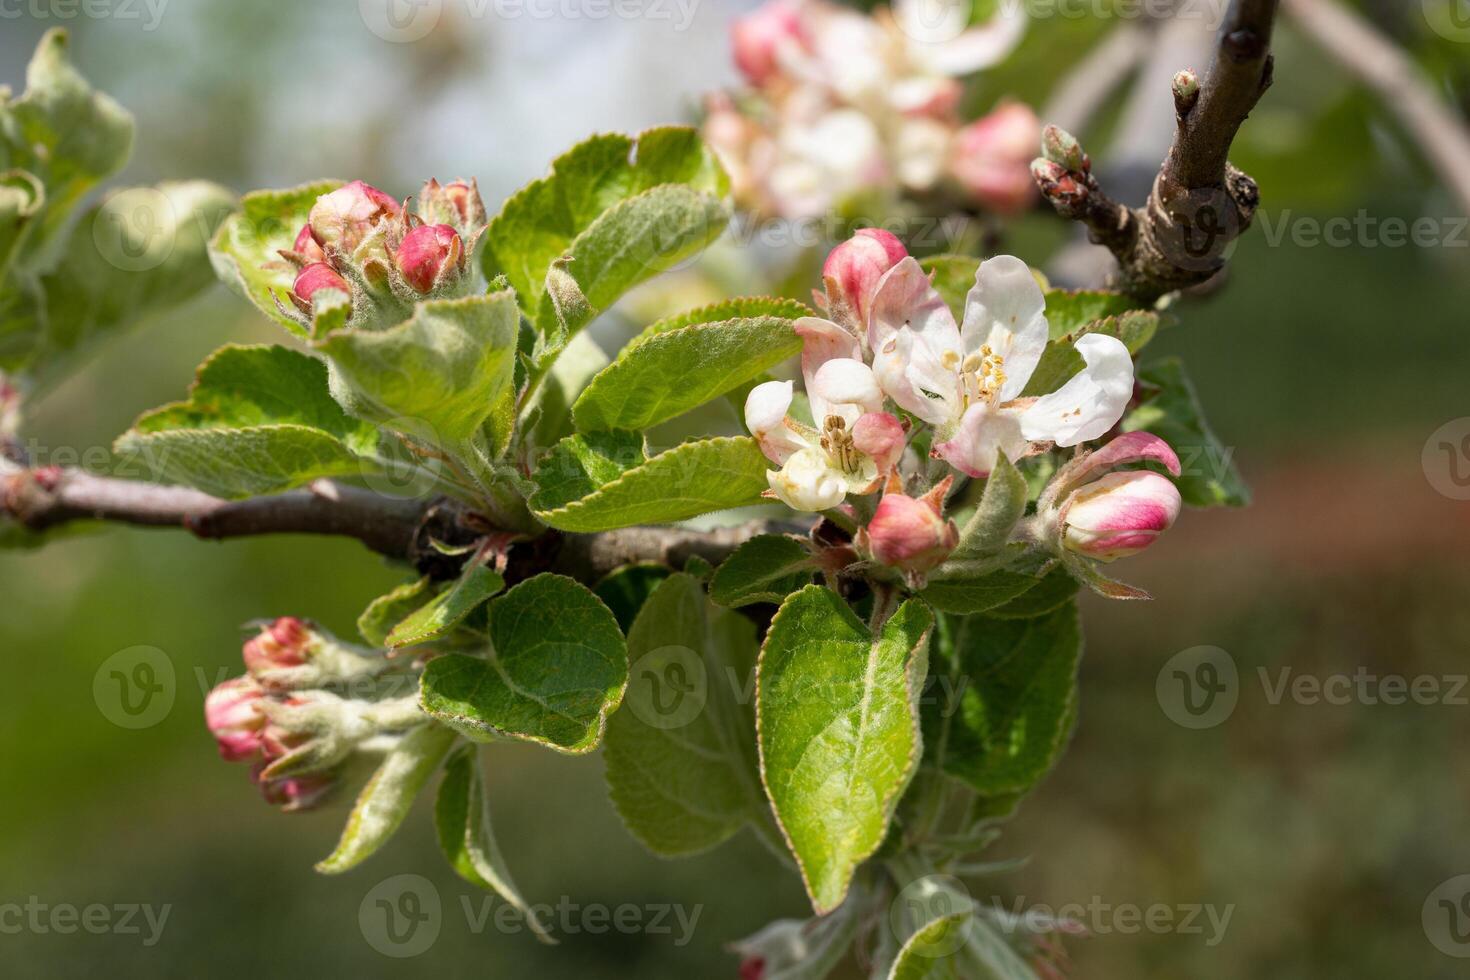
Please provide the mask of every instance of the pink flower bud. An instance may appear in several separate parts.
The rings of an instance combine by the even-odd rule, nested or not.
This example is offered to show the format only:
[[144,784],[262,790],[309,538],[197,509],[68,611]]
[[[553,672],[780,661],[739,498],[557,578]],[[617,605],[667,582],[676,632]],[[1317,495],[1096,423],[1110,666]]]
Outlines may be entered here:
[[265,766],[263,762],[252,769],[252,776],[267,803],[280,807],[284,812],[298,812],[315,807],[335,789],[337,781],[334,774],[326,773],[275,779],[261,778]]
[[308,223],[300,229],[293,245],[293,250],[306,259],[308,263],[324,263],[327,257],[314,237],[311,227]]
[[921,498],[913,498],[898,492],[888,492],[883,496],[865,533],[865,543],[873,558],[879,562],[919,575],[943,563],[958,542],[958,531],[954,523],[942,517],[942,502],[952,483],[952,476],[947,478]]
[[1181,496],[1170,479],[1150,471],[1115,471],[1076,490],[1065,500],[1061,512],[1064,545],[1071,550],[1102,561],[1110,561],[1142,551],[1173,524],[1181,508]]
[[730,28],[735,62],[738,68],[753,85],[762,86],[775,77],[782,68],[783,57],[789,57],[789,52],[798,51],[806,46],[805,30],[795,6],[785,0],[771,0],[750,14],[736,19]]
[[1035,189],[1029,167],[1040,141],[1041,129],[1035,113],[1025,103],[1005,103],[988,115],[964,127],[956,137],[953,171],[957,179],[976,200],[998,213],[1011,214],[1024,209],[1034,199]]
[[293,286],[293,293],[304,303],[311,304],[313,295],[320,289],[336,289],[351,296],[351,291],[346,281],[325,263],[314,263],[305,267],[298,275]]
[[281,617],[245,644],[242,651],[245,667],[253,675],[280,668],[300,666],[306,662],[315,639],[305,623],[293,617]]
[[397,262],[404,279],[419,292],[429,292],[447,269],[451,275],[457,272],[464,255],[462,239],[453,227],[445,224],[417,226],[405,236],[397,251]]
[[443,185],[432,179],[423,188],[419,201],[419,214],[427,224],[449,224],[462,235],[473,237],[487,224],[487,214],[476,183],[459,180]]
[[205,699],[206,724],[212,735],[216,738],[221,756],[228,761],[240,761],[256,756],[261,750],[265,717],[256,709],[264,695],[263,691],[250,677],[240,677],[218,684]]
[[739,980],[762,980],[765,972],[765,961],[763,957],[753,956],[742,960],[739,967]]
[[881,229],[864,228],[858,230],[852,237],[832,250],[825,261],[822,274],[828,293],[829,307],[835,316],[840,308],[850,311],[865,330],[872,300],[882,277],[908,255],[903,243],[891,233]]
[[398,218],[401,212],[399,203],[381,191],[362,181],[357,180],[318,198],[311,210],[309,220],[313,238],[320,244],[332,244],[347,252],[353,251],[383,218]]
[[888,413],[866,413],[857,419],[851,429],[854,446],[860,451],[873,458],[877,464],[880,475],[885,474],[897,465],[903,454],[906,443],[906,433],[899,419]]
[[19,427],[20,419],[21,394],[17,388],[11,384],[0,373],[0,437],[15,435]]

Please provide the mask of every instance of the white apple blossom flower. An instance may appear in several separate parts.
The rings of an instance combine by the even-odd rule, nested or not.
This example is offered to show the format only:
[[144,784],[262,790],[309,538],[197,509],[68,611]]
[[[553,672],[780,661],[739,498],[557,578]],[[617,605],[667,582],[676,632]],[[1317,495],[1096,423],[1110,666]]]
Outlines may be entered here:
[[936,428],[933,452],[972,477],[987,475],[1002,452],[1012,461],[1031,452],[1033,445],[1051,443],[1064,448],[1101,437],[1118,422],[1133,393],[1132,357],[1121,340],[1102,334],[1086,334],[1075,343],[1086,367],[1055,392],[1036,398],[1021,398],[1047,344],[1049,333],[1042,290],[1026,264],[1012,256],[999,256],[982,263],[966,302],[963,324],[957,328],[952,314],[914,258],[906,258],[886,274],[875,295],[868,326],[874,371],[884,392],[899,405]]

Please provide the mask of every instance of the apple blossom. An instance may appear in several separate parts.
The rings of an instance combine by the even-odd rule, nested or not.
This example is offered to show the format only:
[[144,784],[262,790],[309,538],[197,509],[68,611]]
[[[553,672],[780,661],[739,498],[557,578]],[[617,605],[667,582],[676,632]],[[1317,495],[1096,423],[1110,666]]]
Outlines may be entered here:
[[309,224],[316,241],[323,246],[331,245],[349,254],[371,234],[382,218],[398,218],[401,214],[401,205],[385,193],[360,180],[356,180],[317,199],[310,212]]
[[1133,393],[1133,365],[1126,345],[1105,334],[1085,334],[1074,345],[1086,366],[1057,391],[1035,399],[1021,397],[1049,340],[1043,291],[1026,264],[1011,256],[998,256],[981,264],[967,299],[963,324],[957,328],[951,312],[916,261],[908,257],[886,275],[875,298],[868,328],[868,344],[874,352],[874,371],[884,392],[902,407],[937,428],[933,452],[972,477],[987,475],[1001,452],[1013,460],[1028,454],[1036,443],[1068,447],[1101,437],[1118,422]]
[[293,244],[293,251],[308,264],[326,262],[327,256],[314,236],[309,222],[301,228]]
[[350,296],[352,292],[346,281],[327,263],[313,263],[302,269],[295,279],[292,291],[295,297],[305,306],[302,312],[309,312],[314,294],[323,289],[337,290]]
[[228,761],[239,761],[255,757],[262,749],[262,732],[266,720],[257,708],[266,694],[250,677],[237,677],[218,685],[210,691],[205,700],[205,714],[207,726],[217,742],[221,756]]
[[1024,209],[1037,195],[1030,168],[1041,133],[1039,121],[1030,107],[1013,101],[1004,105],[960,130],[955,140],[951,169],[960,183],[970,195],[985,206],[1002,214],[1012,214]]
[[464,239],[472,241],[488,224],[487,212],[475,180],[457,180],[441,186],[436,179],[430,179],[420,192],[418,204],[418,215],[425,223],[449,225]]
[[337,787],[338,781],[334,773],[322,773],[288,778],[268,779],[263,776],[266,763],[260,763],[252,768],[251,778],[257,785],[265,801],[287,813],[301,812],[318,806]]
[[880,563],[901,569],[917,584],[925,573],[943,563],[958,543],[958,531],[954,523],[942,516],[943,501],[953,483],[953,476],[948,476],[919,499],[901,493],[902,481],[892,479],[867,527],[859,531],[858,546]]
[[731,26],[731,38],[736,66],[754,86],[764,86],[777,75],[783,65],[806,46],[806,32],[797,4],[786,0],[770,0],[754,12],[736,19]]
[[1119,471],[1111,473],[1073,493],[1064,504],[1062,512],[1064,546],[1069,549],[1100,561],[1110,561],[1142,551],[1173,524],[1181,508],[1181,497],[1175,485],[1164,476],[1148,471]]
[[399,271],[407,282],[419,292],[430,292],[440,281],[456,279],[464,267],[465,253],[462,239],[452,226],[445,224],[417,226],[405,235],[396,254]]
[[865,330],[871,304],[882,276],[909,254],[902,242],[890,232],[875,228],[862,228],[829,253],[823,266],[822,277],[826,287],[826,305],[829,313],[838,318],[850,313],[859,330]]

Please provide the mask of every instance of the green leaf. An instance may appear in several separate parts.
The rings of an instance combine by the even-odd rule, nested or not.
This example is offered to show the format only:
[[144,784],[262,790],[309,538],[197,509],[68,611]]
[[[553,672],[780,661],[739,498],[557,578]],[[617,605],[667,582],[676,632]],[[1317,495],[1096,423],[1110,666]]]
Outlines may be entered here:
[[679,126],[648,130],[635,139],[617,134],[601,134],[581,143],[554,161],[548,176],[530,184],[508,200],[487,231],[483,259],[487,279],[503,273],[517,293],[523,311],[546,337],[556,333],[556,317],[545,284],[553,263],[570,256],[566,268],[590,306],[567,327],[573,333],[630,287],[698,251],[723,232],[728,216],[721,199],[728,193],[729,180],[696,131]]
[[944,300],[958,323],[963,321],[966,300],[968,293],[974,286],[980,260],[970,256],[953,254],[940,254],[921,259],[920,264],[924,271],[931,273],[933,286]]
[[1224,506],[1246,506],[1250,501],[1250,492],[1234,463],[1233,451],[1222,444],[1206,422],[1197,396],[1180,359],[1164,358],[1140,367],[1137,377],[1144,389],[1143,401],[1123,418],[1123,431],[1147,431],[1166,441],[1178,454],[1184,473],[1175,482],[1185,503],[1195,507]]
[[625,353],[633,347],[666,333],[694,325],[735,320],[770,318],[793,320],[816,315],[811,308],[795,300],[785,298],[767,297],[738,297],[679,313],[654,322],[633,338],[624,348]]
[[1027,397],[1044,395],[1055,391],[1083,369],[1084,361],[1075,348],[1076,339],[1086,334],[1099,333],[1119,338],[1132,354],[1136,354],[1151,340],[1159,325],[1159,315],[1153,312],[1133,311],[1101,320],[1093,321],[1051,340],[1045,349],[1035,371],[1028,382],[1024,393]]
[[337,846],[331,855],[316,865],[316,871],[329,874],[338,874],[352,869],[375,853],[398,829],[424,785],[443,760],[456,739],[455,733],[441,725],[429,723],[409,731],[387,754],[358,797]]
[[856,867],[879,847],[897,804],[915,769],[922,749],[916,703],[927,672],[927,650],[934,617],[920,602],[904,602],[875,637],[836,593],[813,584],[789,597],[773,620],[760,654],[757,689],[758,734],[763,781],[779,822],[795,856],[816,912],[824,914],[841,905]]
[[384,331],[336,330],[315,345],[332,360],[337,388],[354,414],[446,448],[474,437],[512,383],[519,320],[512,293],[503,291],[485,296],[420,303],[411,319]]
[[1024,478],[1004,454],[1000,454],[985,484],[983,495],[974,513],[965,523],[961,530],[957,546],[950,556],[950,561],[971,561],[999,554],[1005,547],[1015,526],[1024,515],[1028,500],[1028,488]]
[[536,452],[552,446],[561,439],[572,434],[571,417],[573,403],[595,375],[610,363],[609,358],[589,335],[581,334],[571,339],[533,394],[530,402],[521,413],[523,442]]
[[360,634],[368,643],[376,647],[388,646],[388,635],[397,624],[423,605],[426,595],[431,593],[431,579],[426,576],[414,581],[402,584],[389,592],[373,600],[358,618],[357,627]]
[[371,425],[349,418],[328,394],[326,367],[316,359],[280,346],[230,346],[217,350],[199,369],[188,400],[145,413],[117,442],[118,453],[138,456],[160,477],[183,483],[220,497],[241,497],[281,491],[322,477],[352,475],[375,471],[377,434]]
[[1038,976],[1009,945],[1001,934],[970,909],[932,919],[917,930],[904,944],[887,976],[888,980],[1039,980]]
[[1079,589],[1079,584],[1064,567],[1058,566],[1050,571],[1034,586],[1015,598],[999,606],[986,610],[986,616],[993,618],[1020,619],[1032,619],[1053,612],[1075,596]]
[[295,334],[305,335],[297,322],[284,314],[277,305],[278,298],[289,306],[288,296],[295,280],[295,269],[280,257],[279,251],[291,249],[317,198],[342,186],[339,180],[323,180],[284,190],[264,190],[246,194],[240,203],[242,209],[223,223],[210,244],[209,253],[218,277],[250,301],[263,313]]
[[921,597],[935,609],[944,612],[958,614],[971,614],[983,612],[1008,603],[1023,595],[1039,583],[1033,576],[1007,570],[994,570],[977,575],[940,579],[932,579],[920,593]]
[[483,658],[455,654],[436,658],[427,666],[422,679],[422,705],[428,713],[478,742],[504,736],[534,742],[574,755],[589,752],[600,742],[607,717],[621,701],[627,681],[626,643],[611,612],[586,588],[564,576],[541,574],[518,585],[489,605],[489,642]]
[[[671,523],[714,511],[759,503],[768,485],[767,462],[754,440],[747,437],[716,438],[686,443],[646,460],[615,469],[606,456],[584,452],[588,440],[575,436],[572,443],[565,439],[533,475],[540,490],[529,499],[533,513],[545,523],[560,530],[592,532],[645,524]],[[601,469],[587,463],[594,455]]]
[[811,552],[800,540],[785,535],[759,535],[740,545],[718,568],[711,583],[710,594],[712,600],[723,607],[735,608],[759,602],[780,603],[790,594],[809,584],[817,563]]
[[752,674],[757,648],[754,624],[743,617],[710,605],[698,580],[678,572],[665,580],[645,603],[628,634],[630,682],[624,706],[609,721],[606,739],[606,775],[613,804],[634,836],[651,851],[664,857],[692,854],[719,845],[749,822],[763,820],[765,803],[758,777],[751,704],[738,698]]
[[666,566],[652,563],[640,563],[624,566],[608,574],[594,587],[594,592],[613,612],[621,629],[626,634],[646,600],[673,571]]
[[390,632],[386,639],[386,645],[393,649],[430,642],[448,635],[476,609],[504,588],[504,579],[499,573],[483,564],[472,563],[453,584],[399,622]]
[[1050,329],[1049,339],[1055,341],[1077,333],[1089,324],[1140,309],[1139,303],[1124,293],[1105,290],[1079,290],[1049,289],[1045,292],[1046,315]]
[[938,706],[926,713],[926,739],[942,770],[962,780],[985,797],[1026,793],[1047,773],[1058,758],[1069,734],[1077,697],[1076,674],[1083,646],[1076,608],[1071,602],[1041,617],[1023,620],[971,616],[956,622],[952,648],[943,667],[954,681],[948,688],[958,694],[958,703]]
[[695,408],[760,375],[801,351],[802,344],[789,319],[762,317],[690,325],[658,334],[626,350],[594,379],[574,405],[574,420],[581,431],[616,429],[643,430]]
[[0,97],[0,170],[24,170],[37,177],[46,190],[44,204],[27,238],[27,264],[36,270],[49,265],[50,247],[85,194],[105,178],[120,170],[131,154],[134,126],[132,116],[110,97],[95,91],[72,65],[68,56],[68,32],[52,29],[43,36],[28,67],[25,92],[17,98]]
[[466,745],[453,754],[445,766],[435,805],[435,824],[440,847],[450,864],[461,878],[479,887],[497,894],[522,914],[539,940],[552,944],[556,943],[537,918],[513,881],[493,833],[481,770],[474,749]]

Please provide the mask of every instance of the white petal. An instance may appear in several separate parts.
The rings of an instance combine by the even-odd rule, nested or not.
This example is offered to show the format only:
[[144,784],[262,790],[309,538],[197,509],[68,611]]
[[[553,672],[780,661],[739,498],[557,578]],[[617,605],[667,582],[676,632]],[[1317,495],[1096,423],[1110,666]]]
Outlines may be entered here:
[[967,296],[962,334],[964,350],[972,354],[985,344],[1002,360],[1007,380],[998,393],[998,400],[1004,402],[1019,396],[1032,375],[1048,341],[1049,329],[1044,313],[1045,303],[1041,288],[1028,266],[1016,257],[1002,255],[983,262],[976,273],[976,283]]
[[801,361],[804,384],[810,395],[812,391],[814,377],[823,364],[836,358],[862,359],[860,341],[846,330],[829,320],[813,317],[803,317],[795,321],[794,330],[804,341]]
[[793,398],[793,381],[771,381],[758,385],[748,394],[745,406],[745,419],[748,430],[755,436],[764,454],[774,462],[781,463],[804,446],[785,425],[785,418]]
[[847,481],[841,472],[832,468],[825,454],[818,450],[806,449],[791,455],[780,471],[773,471],[768,474],[769,485],[779,499],[795,510],[814,512],[828,509],[842,503],[847,493]]
[[1133,361],[1126,346],[1116,338],[1102,334],[1088,334],[1077,340],[1076,349],[1086,364],[1083,371],[1071,379],[1058,391],[1040,398],[1024,412],[1022,423],[1026,437],[1034,441],[1052,441],[1064,448],[1102,437],[1118,422],[1132,397],[1134,382]]
[[860,361],[846,358],[838,358],[827,361],[817,372],[808,389],[808,396],[811,403],[814,421],[820,430],[827,415],[840,415],[849,425],[863,414],[882,411],[883,394],[872,369]]
[[[925,365],[938,362],[912,331],[902,327],[874,352],[873,369],[882,390],[899,405],[925,421],[936,424],[949,420],[952,414],[945,404],[933,401],[914,385],[910,378],[911,363],[917,355]],[[928,378],[928,373],[922,365],[916,372],[921,378]],[[955,376],[951,373],[950,384],[957,398]]]
[[[922,46],[922,60],[929,69],[951,75],[966,75],[991,66],[1003,60],[1019,43],[1026,31],[1028,18],[1024,5],[1001,3],[998,11],[987,24],[966,30],[948,39]],[[927,0],[899,0],[898,6],[924,6]],[[968,14],[971,6],[967,1],[955,4]]]
[[947,351],[960,352],[960,336],[952,314],[943,299],[933,287],[929,277],[914,258],[907,256],[886,273],[876,289],[869,316],[868,333],[869,346],[875,351],[881,349],[896,332],[907,325],[938,358]]
[[969,408],[965,413],[959,427],[951,439],[935,445],[934,449],[950,464],[973,477],[986,477],[996,464],[998,454],[1003,451],[1008,459],[1016,460],[1024,454],[1030,441],[1023,435],[1019,413],[1003,408],[992,408],[988,403],[979,402]]

